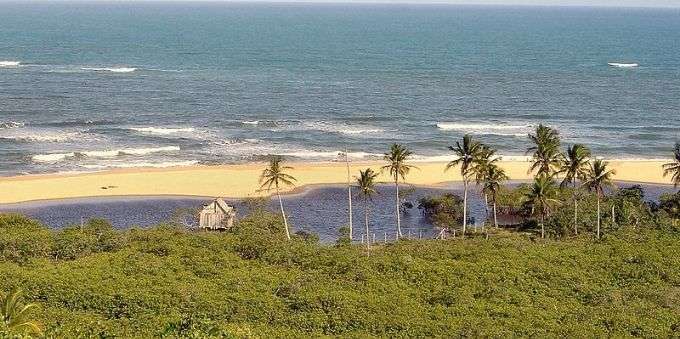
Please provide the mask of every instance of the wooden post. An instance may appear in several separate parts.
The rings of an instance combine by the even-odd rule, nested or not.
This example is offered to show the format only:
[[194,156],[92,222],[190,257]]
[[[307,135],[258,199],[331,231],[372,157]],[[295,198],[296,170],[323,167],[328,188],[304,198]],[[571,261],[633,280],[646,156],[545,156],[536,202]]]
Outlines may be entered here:
[[361,239],[361,244],[364,244],[364,234],[362,234]]
[[386,245],[387,241],[387,232],[384,232],[384,242]]

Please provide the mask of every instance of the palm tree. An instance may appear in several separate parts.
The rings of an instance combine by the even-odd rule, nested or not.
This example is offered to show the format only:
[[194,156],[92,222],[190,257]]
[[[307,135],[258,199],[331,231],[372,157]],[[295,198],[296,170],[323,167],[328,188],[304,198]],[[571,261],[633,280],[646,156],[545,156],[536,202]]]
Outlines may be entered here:
[[673,151],[674,155],[674,159],[672,162],[664,164],[663,167],[664,173],[664,177],[671,175],[671,180],[676,188],[680,185],[680,142],[676,142]]
[[416,168],[416,167],[406,163],[412,155],[414,153],[400,144],[392,144],[388,153],[384,153],[384,160],[388,162],[388,165],[382,167],[382,170],[387,170],[392,178],[394,179],[396,191],[395,197],[396,201],[396,206],[395,211],[397,223],[397,238],[401,237],[400,209],[399,186],[399,178],[405,179],[411,169]]
[[467,133],[463,138],[462,143],[457,141],[455,146],[449,146],[449,150],[453,151],[458,157],[457,159],[450,162],[445,166],[445,171],[455,167],[460,166],[461,175],[463,180],[464,187],[463,230],[464,235],[466,231],[467,219],[467,198],[468,186],[472,173],[473,175],[472,166],[479,158],[482,154],[484,147],[482,144],[475,140]]
[[292,186],[297,179],[285,172],[293,167],[283,166],[284,158],[277,155],[271,155],[268,168],[264,169],[260,178],[261,188],[271,192],[273,187],[276,191],[284,223],[285,231],[288,240],[291,239],[290,233],[280,193],[280,189],[281,185]]
[[590,161],[591,153],[589,149],[584,144],[575,144],[572,146],[567,148],[567,152],[562,162],[560,173],[564,173],[564,177],[560,186],[563,188],[569,185],[570,183],[573,184],[574,192],[573,196],[574,204],[574,230],[575,234],[578,234],[578,197],[577,186],[576,184],[578,180],[584,180],[587,174]]
[[604,194],[604,188],[613,186],[612,177],[615,175],[615,171],[607,169],[608,163],[598,159],[591,163],[591,165],[586,175],[583,186],[596,193],[597,197],[597,238],[600,239],[601,215],[600,203],[601,199]]
[[350,172],[350,165],[349,154],[347,149],[345,149],[344,155],[346,163],[347,176],[348,198],[348,208],[349,230],[349,238],[351,243],[353,236],[353,222],[352,199],[352,192]]
[[[481,149],[479,153],[479,157],[476,159],[471,168],[471,171],[475,178],[475,182],[478,186],[483,184],[488,171],[489,167],[494,166],[497,161],[499,161],[499,157],[495,157],[496,150],[486,145],[482,144]],[[485,190],[481,190],[485,203],[486,216],[488,217],[489,213],[488,206],[488,194]]]
[[0,292],[0,330],[4,330],[11,333],[22,334],[29,334],[42,335],[42,331],[38,323],[29,319],[29,314],[32,309],[39,308],[36,304],[31,303],[26,305],[21,305],[22,294],[20,289],[16,288],[6,295]]
[[376,192],[375,187],[375,180],[379,174],[374,171],[370,168],[366,168],[368,169],[359,172],[359,176],[356,178],[358,187],[364,201],[364,212],[365,222],[366,242],[367,250],[370,254],[369,220],[369,207],[368,202]]
[[544,174],[541,174],[535,178],[530,190],[525,198],[527,204],[532,208],[532,214],[538,213],[540,215],[541,237],[545,239],[545,226],[544,228],[545,217],[549,215],[553,206],[560,203],[556,198],[557,194],[557,185],[552,177]]
[[497,216],[496,201],[498,192],[505,181],[509,179],[504,170],[495,164],[491,164],[486,167],[482,181],[483,185],[482,190],[486,196],[490,196],[493,206],[493,214],[494,226],[498,229]]
[[555,174],[559,168],[561,163],[562,155],[559,149],[560,145],[560,138],[557,131],[547,126],[540,124],[536,129],[535,134],[529,134],[529,138],[535,144],[527,149],[527,154],[532,154],[533,162],[528,172],[529,173],[537,171],[537,175],[546,175],[551,176]]

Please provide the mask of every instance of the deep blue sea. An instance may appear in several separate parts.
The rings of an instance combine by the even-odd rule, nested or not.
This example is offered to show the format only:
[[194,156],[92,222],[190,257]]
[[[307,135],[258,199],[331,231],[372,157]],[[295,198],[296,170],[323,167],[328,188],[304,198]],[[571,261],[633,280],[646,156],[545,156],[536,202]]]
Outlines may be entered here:
[[521,156],[528,145],[526,134],[541,121],[559,129],[566,143],[582,142],[591,146],[597,154],[609,158],[666,158],[680,134],[680,9],[625,9],[416,5],[185,3],[2,3],[0,7],[0,175],[68,171],[86,171],[126,167],[232,163],[254,161],[269,153],[287,154],[292,160],[334,160],[339,150],[349,147],[355,158],[369,159],[379,156],[392,141],[407,144],[422,159],[440,159],[448,154],[446,147],[467,132],[496,147],[506,156]]

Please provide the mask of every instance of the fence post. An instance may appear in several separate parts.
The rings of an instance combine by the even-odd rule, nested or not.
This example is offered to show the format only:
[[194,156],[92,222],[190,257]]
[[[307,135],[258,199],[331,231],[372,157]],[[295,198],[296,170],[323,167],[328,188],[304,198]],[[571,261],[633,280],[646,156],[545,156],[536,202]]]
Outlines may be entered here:
[[364,244],[364,236],[362,233],[361,240],[361,244]]
[[384,232],[384,242],[386,245],[387,241],[387,232]]

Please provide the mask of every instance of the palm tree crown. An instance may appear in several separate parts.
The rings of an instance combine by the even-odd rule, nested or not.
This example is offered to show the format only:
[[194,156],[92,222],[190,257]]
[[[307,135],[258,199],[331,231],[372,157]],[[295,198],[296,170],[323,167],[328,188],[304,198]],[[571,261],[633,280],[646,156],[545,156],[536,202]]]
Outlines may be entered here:
[[535,134],[529,134],[529,139],[535,144],[527,149],[527,154],[532,154],[533,162],[529,170],[529,173],[537,170],[537,175],[546,175],[551,176],[555,174],[559,168],[561,163],[562,155],[559,149],[560,145],[560,138],[558,133],[556,130],[541,124],[536,128]]
[[484,151],[484,146],[479,142],[475,140],[467,133],[463,138],[462,143],[458,141],[456,142],[455,146],[449,146],[449,150],[453,151],[458,158],[452,161],[447,164],[445,170],[448,170],[455,167],[460,166],[463,180],[468,180],[471,173],[471,168],[474,162],[478,160]]
[[487,167],[482,180],[483,185],[482,187],[482,191],[492,197],[492,202],[495,202],[497,194],[501,187],[502,183],[510,179],[507,175],[504,170],[495,164],[492,164]]
[[604,193],[604,188],[613,186],[613,182],[612,179],[616,172],[608,169],[608,163],[599,159],[598,159],[591,163],[591,167],[587,170],[583,186],[594,192],[599,196],[602,196]]
[[680,142],[676,142],[673,152],[674,154],[674,158],[672,162],[664,164],[663,167],[664,173],[664,177],[670,175],[671,175],[671,180],[675,187],[680,186]]
[[545,238],[544,220],[551,212],[552,208],[560,202],[556,199],[558,188],[553,178],[542,173],[541,175],[537,176],[531,186],[531,188],[526,197],[525,203],[531,208],[533,214],[539,213],[541,219],[540,221],[541,225],[541,236]]
[[403,146],[399,144],[394,144],[390,146],[390,151],[384,154],[384,160],[388,162],[388,165],[382,167],[382,170],[387,170],[392,178],[396,179],[400,178],[405,179],[406,175],[411,171],[409,170],[416,168],[415,166],[406,163],[413,154],[413,152]]
[[39,307],[35,304],[21,305],[21,290],[16,288],[6,295],[0,292],[0,330],[5,330],[17,334],[32,334],[41,335],[42,331],[38,323],[29,319],[29,313],[34,309]]
[[360,175],[356,178],[359,191],[364,198],[371,199],[376,192],[375,187],[375,180],[379,174],[374,171],[370,168],[365,169],[367,170],[359,170]]
[[261,188],[268,190],[277,189],[282,186],[293,186],[296,178],[284,172],[293,168],[291,167],[282,165],[284,158],[278,155],[270,155],[269,165],[262,173],[260,179]]
[[590,150],[584,144],[575,144],[572,146],[567,148],[566,154],[562,161],[560,173],[564,173],[564,178],[561,183],[561,187],[565,187],[570,183],[575,185],[577,180],[582,180],[586,177],[590,160],[591,154]]

